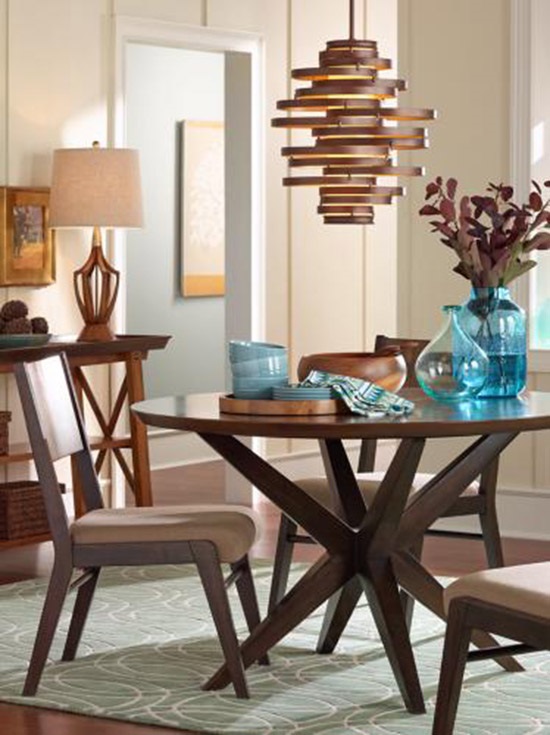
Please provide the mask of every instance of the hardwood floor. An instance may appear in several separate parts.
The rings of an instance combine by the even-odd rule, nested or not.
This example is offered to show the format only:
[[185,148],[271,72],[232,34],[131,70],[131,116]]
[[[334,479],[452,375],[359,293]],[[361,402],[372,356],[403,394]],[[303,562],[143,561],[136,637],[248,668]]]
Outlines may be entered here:
[[[62,713],[49,710],[0,703],[0,732],[12,735],[129,735],[185,735],[185,731],[166,728],[152,727],[116,721]],[[224,470],[222,462],[211,462],[183,468],[160,470],[153,473],[153,488],[155,503],[159,505],[169,505],[184,502],[224,502]],[[456,576],[486,567],[482,542],[477,539],[434,535],[427,537],[424,546],[423,561],[435,574]],[[252,555],[257,558],[273,558],[279,515],[278,510],[261,496],[255,499],[255,506],[263,518],[264,534],[252,550]],[[504,539],[504,551],[507,564],[517,564],[550,559],[550,542],[515,539]],[[318,557],[319,551],[315,546],[298,545],[294,558],[298,561],[310,561]],[[3,576],[0,569],[0,584],[14,581],[13,575]]]

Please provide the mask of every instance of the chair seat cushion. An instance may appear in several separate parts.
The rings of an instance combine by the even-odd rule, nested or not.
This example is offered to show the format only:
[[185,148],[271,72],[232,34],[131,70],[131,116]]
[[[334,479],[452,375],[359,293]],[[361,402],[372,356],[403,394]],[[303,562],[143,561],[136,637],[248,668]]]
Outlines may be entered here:
[[[322,504],[329,509],[334,510],[334,499],[326,477],[317,477],[313,478],[304,478],[295,483]],[[367,505],[371,504],[382,480],[385,474],[384,472],[369,472],[356,474],[358,485]],[[422,488],[434,475],[427,473],[416,473],[411,489],[411,494]],[[463,495],[477,495],[479,490],[479,482],[473,482],[463,493]]]
[[467,575],[458,579],[445,589],[444,595],[445,607],[447,611],[452,599],[462,597],[469,597],[492,604],[505,607],[512,610],[550,619],[550,561],[516,566],[485,570]]
[[182,541],[211,541],[217,548],[220,562],[235,562],[247,554],[256,537],[258,527],[255,512],[244,506],[222,505],[187,505],[181,506],[138,507],[93,510],[73,522],[71,529],[73,543],[78,545],[89,544]]
[[[416,472],[411,488],[411,493],[417,492],[419,490],[434,477],[434,474],[421,472]],[[372,472],[358,473],[357,479],[372,482],[374,481],[380,483],[385,475],[385,471],[376,471]],[[462,496],[476,496],[479,492],[479,481],[474,481],[463,491]]]

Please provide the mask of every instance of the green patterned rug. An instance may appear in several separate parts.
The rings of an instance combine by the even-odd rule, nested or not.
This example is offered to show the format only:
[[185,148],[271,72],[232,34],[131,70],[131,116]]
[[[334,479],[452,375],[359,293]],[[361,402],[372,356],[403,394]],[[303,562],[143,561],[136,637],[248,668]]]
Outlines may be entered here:
[[[230,688],[222,692],[202,692],[200,686],[219,665],[221,656],[200,583],[191,566],[109,569],[103,573],[76,662],[48,664],[36,699],[19,698],[46,583],[40,580],[0,587],[0,696],[2,700],[98,716],[206,732],[263,735],[352,735],[363,733],[382,735],[429,735],[442,646],[443,623],[417,605],[412,633],[420,676],[428,706],[428,715],[412,716],[405,711],[366,604],[359,608],[334,656],[320,656],[313,652],[322,616],[319,610],[271,652],[271,667],[250,667],[248,674],[252,700],[236,700]],[[520,674],[506,674],[490,661],[470,665],[460,704],[456,735],[550,735],[550,654],[536,654],[522,659],[528,670]],[[270,582],[270,566],[257,562],[254,569],[263,610]],[[239,635],[246,631],[237,600],[232,598]],[[59,660],[64,635],[57,635],[52,661]],[[68,621],[68,611],[62,623],[64,632]]]

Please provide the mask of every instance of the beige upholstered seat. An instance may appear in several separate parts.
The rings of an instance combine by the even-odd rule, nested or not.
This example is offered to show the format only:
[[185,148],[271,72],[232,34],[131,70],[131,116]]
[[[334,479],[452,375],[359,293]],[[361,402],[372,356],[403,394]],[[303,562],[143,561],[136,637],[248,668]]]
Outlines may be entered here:
[[[448,620],[432,731],[432,735],[453,735],[465,667],[467,662],[513,654],[523,654],[539,650],[550,650],[550,561],[544,562],[485,570],[467,575],[453,582],[444,592],[444,599]],[[469,647],[474,631],[484,631],[506,639],[502,645],[471,651]],[[501,732],[497,721],[490,729],[495,732]],[[507,686],[513,686],[512,680]]]
[[215,545],[221,562],[231,563],[239,560],[247,554],[256,537],[257,527],[254,514],[245,506],[190,505],[188,506],[170,506],[143,508],[99,509],[91,511],[80,518],[71,525],[71,536],[75,544],[132,543],[179,541],[198,541],[207,539]]
[[[326,477],[314,477],[310,478],[305,478],[296,482],[301,488],[328,508],[334,511],[334,497]],[[368,507],[372,503],[381,482],[384,476],[385,472],[370,472],[356,474],[359,488]],[[411,489],[411,496],[425,485],[434,476],[427,473],[416,473]],[[479,488],[479,484],[476,480],[464,491],[463,496],[468,495],[472,496],[477,495]]]
[[454,598],[470,598],[524,613],[550,619],[550,561],[532,564],[486,570],[470,574],[455,581],[445,591],[444,596],[446,611],[451,602]]

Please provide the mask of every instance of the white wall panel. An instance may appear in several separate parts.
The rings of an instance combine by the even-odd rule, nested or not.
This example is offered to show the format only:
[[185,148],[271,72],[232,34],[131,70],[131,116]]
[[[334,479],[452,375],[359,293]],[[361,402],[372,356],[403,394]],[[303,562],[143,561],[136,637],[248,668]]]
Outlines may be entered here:
[[[96,139],[106,144],[107,131],[108,47],[108,0],[50,0],[46,3],[29,0],[12,0],[9,5],[8,86],[8,176],[10,185],[49,185],[52,150],[57,147],[86,146]],[[5,298],[20,298],[28,303],[31,314],[45,316],[53,333],[67,333],[79,331],[81,324],[75,305],[72,283],[72,271],[84,261],[90,246],[91,232],[66,232],[57,237],[57,279],[55,284],[43,288],[14,287],[7,290]],[[13,416],[10,433],[15,442],[25,436],[14,383],[10,378],[9,401]],[[107,394],[107,375],[105,370],[99,378],[98,387]],[[9,472],[18,473],[23,468],[12,466]]]
[[[294,365],[300,356],[309,352],[359,349],[363,348],[364,320],[363,279],[363,241],[362,228],[356,226],[324,225],[321,216],[317,214],[318,196],[317,189],[299,187],[291,193],[291,346]],[[327,41],[345,38],[348,34],[348,5],[346,1],[293,0],[292,5],[291,28],[291,68],[316,65],[320,51],[324,50]],[[312,137],[297,133],[292,135],[292,144],[312,143]]]
[[[534,487],[543,491],[550,496],[550,431],[536,432],[534,439],[535,454],[534,457]],[[550,392],[550,374],[540,374],[534,377],[535,386],[536,390],[546,391]]]
[[290,244],[289,239],[289,191],[282,186],[282,178],[287,175],[286,161],[280,154],[281,147],[287,144],[288,134],[271,126],[271,118],[282,114],[275,109],[277,101],[288,97],[289,77],[289,5],[285,0],[277,3],[269,2],[264,4],[263,26],[261,30],[265,41],[265,71],[266,79],[265,120],[266,160],[266,284],[267,312],[266,333],[270,340],[286,344],[289,340],[289,282],[288,277]]
[[8,104],[7,95],[7,68],[5,61],[7,56],[8,24],[8,0],[0,0],[0,181],[3,185],[7,180],[7,146],[6,135],[7,117],[5,113]]
[[281,6],[285,4],[284,0],[268,3],[256,0],[206,0],[206,21],[208,26],[218,28],[230,28],[245,31],[260,31],[265,25],[265,19],[266,5],[277,5]]
[[[282,178],[287,175],[287,165],[280,153],[281,146],[286,145],[289,134],[271,126],[271,119],[281,113],[276,110],[277,100],[287,98],[289,86],[289,25],[290,21],[289,0],[263,3],[262,25],[260,29],[265,41],[265,142],[266,200],[265,204],[266,270],[266,335],[269,340],[278,343],[288,345],[290,340],[289,267],[290,263],[289,214],[290,195],[288,189],[282,186]],[[289,449],[288,440],[268,440],[266,451],[271,455],[285,454]]]
[[469,289],[468,282],[450,271],[456,262],[453,256],[430,230],[427,219],[417,215],[423,201],[426,182],[437,175],[457,177],[461,193],[483,193],[488,181],[505,181],[509,175],[508,139],[509,63],[509,0],[460,0],[400,0],[400,72],[408,80],[410,91],[402,96],[412,105],[434,107],[439,111],[439,119],[430,125],[431,148],[422,155],[422,163],[427,166],[427,178],[409,180],[405,219],[401,220],[399,257],[404,260],[399,289],[403,299],[400,312],[400,327],[404,334],[428,336],[434,333],[440,323],[440,304],[464,301]]
[[115,14],[149,18],[153,18],[156,20],[161,20],[200,25],[203,21],[203,8],[206,0],[113,0],[113,6]]
[[[38,3],[34,0],[17,0],[9,5],[8,91],[8,176],[10,185],[49,185],[52,150],[57,147],[86,146],[96,139],[105,144],[107,133],[107,112],[106,97],[108,85],[106,40],[107,30],[107,0],[51,0],[47,3]],[[80,320],[75,308],[72,286],[72,271],[84,261],[90,246],[91,233],[68,231],[57,235],[57,279],[54,285],[41,288],[10,288],[9,298],[19,297],[27,301],[33,314],[46,316],[54,333],[70,333],[80,329]]]
[[[375,224],[365,228],[364,291],[365,328],[364,343],[366,350],[372,349],[376,334],[397,335],[397,205],[398,197],[392,206],[380,206],[375,208]],[[379,54],[392,60],[393,68],[382,75],[391,78],[399,77],[398,62],[397,23],[397,0],[370,0],[366,6],[363,37],[377,42]],[[408,180],[399,181],[385,177],[380,181],[384,185],[408,185]],[[422,151],[417,156],[419,165],[421,165]]]
[[95,138],[105,145],[107,113],[106,98],[108,85],[107,12],[108,0],[50,0],[46,3],[39,3],[34,0],[19,0],[10,3],[9,24],[9,175],[11,184],[49,184],[52,148],[91,144]]

